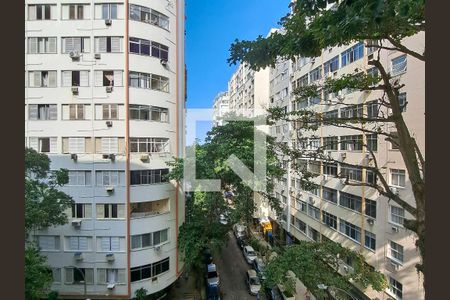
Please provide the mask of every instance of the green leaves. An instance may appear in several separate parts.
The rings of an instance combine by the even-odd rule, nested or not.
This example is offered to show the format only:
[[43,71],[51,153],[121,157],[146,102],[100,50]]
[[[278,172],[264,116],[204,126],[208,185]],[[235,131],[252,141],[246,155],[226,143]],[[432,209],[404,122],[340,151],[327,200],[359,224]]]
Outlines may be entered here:
[[28,245],[25,250],[25,298],[27,300],[38,300],[42,298],[49,290],[52,280],[52,276],[51,269],[47,266],[46,261],[46,257],[40,255],[39,251],[36,247],[32,245]]

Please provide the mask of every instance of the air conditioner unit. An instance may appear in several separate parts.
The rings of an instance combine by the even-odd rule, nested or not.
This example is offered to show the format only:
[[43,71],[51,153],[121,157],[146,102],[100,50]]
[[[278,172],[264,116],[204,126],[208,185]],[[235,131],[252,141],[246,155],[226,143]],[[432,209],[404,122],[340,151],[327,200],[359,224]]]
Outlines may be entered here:
[[74,257],[76,261],[80,261],[83,260],[83,256],[82,252],[75,252],[74,255]]
[[109,154],[108,157],[111,161],[115,161],[115,154]]
[[115,259],[115,257],[113,253],[110,253],[106,254],[106,260],[109,262],[113,262]]
[[107,93],[111,93],[113,90],[113,86],[108,86],[107,85],[106,90]]
[[398,233],[399,232],[399,228],[396,226],[392,226],[391,228],[393,232]]
[[398,187],[391,187],[391,192],[395,194],[396,195],[400,194],[399,193],[398,189],[396,188]]
[[161,250],[161,246],[159,245],[154,247],[154,251],[159,252]]
[[341,153],[340,156],[341,160],[345,160],[346,158],[346,153],[344,152],[345,153]]
[[105,159],[109,159],[109,154],[102,154],[102,158]]
[[78,95],[79,91],[78,92],[78,87],[72,87],[71,90],[73,95]]
[[394,270],[398,270],[399,266],[400,265],[395,262],[391,260],[390,261],[390,265]]
[[108,283],[107,288],[110,290],[114,289],[115,285],[115,283]]
[[113,193],[114,191],[114,187],[112,186],[108,186],[105,188],[108,193]]
[[167,66],[168,62],[166,59],[161,59],[160,61],[161,65],[163,65],[165,68]]
[[140,156],[140,160],[145,162],[149,160],[149,155],[147,154],[143,154]]
[[367,221],[368,224],[372,226],[373,224],[374,226],[374,219],[368,218]]
[[99,53],[95,53],[94,56],[95,59],[101,59],[101,54]]
[[77,51],[70,51],[69,54],[70,58],[75,59],[73,60],[78,59],[80,58],[80,53]]
[[71,159],[76,162],[78,158],[77,154],[69,154],[71,155]]
[[110,127],[114,126],[113,125],[112,121],[106,121],[106,126],[110,128]]
[[324,180],[328,180],[328,175],[327,174],[323,174],[323,178]]
[[105,19],[105,25],[107,26],[111,26],[112,24],[112,20],[110,19]]
[[76,228],[80,228],[81,226],[82,220],[81,220],[75,219],[77,220],[72,220],[71,225],[72,223],[72,226]]
[[343,269],[345,273],[348,273],[349,271],[349,267],[347,266],[343,266]]
[[315,202],[313,197],[309,197],[308,200],[310,204],[314,204],[314,202]]

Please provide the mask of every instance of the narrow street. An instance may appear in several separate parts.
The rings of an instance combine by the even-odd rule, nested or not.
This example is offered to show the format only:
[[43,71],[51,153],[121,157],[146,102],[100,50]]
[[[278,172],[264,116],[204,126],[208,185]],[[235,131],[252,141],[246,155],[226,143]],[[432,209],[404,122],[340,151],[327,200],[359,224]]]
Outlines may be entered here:
[[221,293],[224,300],[237,300],[256,299],[256,297],[249,294],[245,281],[245,272],[252,267],[245,261],[245,260],[242,252],[238,246],[235,238],[232,232],[229,232],[229,238],[228,243],[222,250],[221,254],[214,257],[214,260],[217,266],[219,272]]

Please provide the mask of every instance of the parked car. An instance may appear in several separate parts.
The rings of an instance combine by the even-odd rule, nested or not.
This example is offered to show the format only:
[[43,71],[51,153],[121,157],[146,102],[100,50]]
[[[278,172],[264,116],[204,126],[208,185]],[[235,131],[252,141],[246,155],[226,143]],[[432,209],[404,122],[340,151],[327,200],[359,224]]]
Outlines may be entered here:
[[266,289],[266,298],[269,300],[283,300],[283,296],[282,296],[281,292],[277,286],[274,286],[274,287],[270,289]]
[[259,279],[255,270],[251,269],[246,272],[246,283],[248,287],[250,294],[255,295],[257,295],[259,292],[261,288],[260,280]]
[[244,237],[236,238],[237,243],[241,250],[243,250],[244,247],[248,245],[248,241],[247,237],[243,236]]
[[248,264],[253,264],[253,262],[256,258],[257,256],[255,250],[250,246],[245,246],[243,250],[243,253],[246,260]]
[[206,291],[207,295],[207,300],[220,300],[220,289],[218,285],[207,285]]
[[264,280],[266,279],[264,271],[265,271],[265,264],[262,258],[261,257],[257,257],[257,258],[253,260],[253,267],[262,280]]
[[224,214],[220,214],[219,218],[219,222],[223,225],[227,225],[228,223],[228,221],[225,215]]
[[235,224],[233,227],[233,231],[236,237],[236,238],[240,238],[244,236],[246,236],[246,226],[241,224]]
[[218,285],[219,285],[219,277],[216,266],[216,265],[212,263],[207,265],[207,275],[206,273],[207,286]]
[[212,263],[212,254],[211,249],[207,248],[205,248],[203,252],[204,258],[204,262],[205,264],[209,264]]

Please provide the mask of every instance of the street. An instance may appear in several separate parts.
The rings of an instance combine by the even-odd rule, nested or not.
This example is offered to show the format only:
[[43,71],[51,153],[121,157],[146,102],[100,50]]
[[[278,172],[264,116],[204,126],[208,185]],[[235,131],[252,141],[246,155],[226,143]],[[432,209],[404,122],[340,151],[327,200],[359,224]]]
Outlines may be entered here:
[[231,231],[229,234],[229,238],[228,243],[222,250],[221,254],[214,257],[214,261],[216,264],[219,272],[220,280],[220,288],[222,296],[221,298],[225,300],[235,300],[256,299],[256,297],[249,294],[245,281],[245,272],[252,267],[245,261],[241,250],[236,243],[236,239]]

